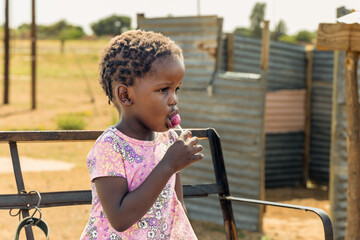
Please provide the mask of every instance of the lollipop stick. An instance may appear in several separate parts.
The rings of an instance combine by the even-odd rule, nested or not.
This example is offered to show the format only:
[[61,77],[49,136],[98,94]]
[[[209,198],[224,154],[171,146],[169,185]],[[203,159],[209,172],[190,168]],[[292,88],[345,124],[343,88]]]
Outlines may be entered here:
[[180,132],[183,132],[183,130],[181,126],[179,125],[181,124],[177,125],[178,129],[182,131]]

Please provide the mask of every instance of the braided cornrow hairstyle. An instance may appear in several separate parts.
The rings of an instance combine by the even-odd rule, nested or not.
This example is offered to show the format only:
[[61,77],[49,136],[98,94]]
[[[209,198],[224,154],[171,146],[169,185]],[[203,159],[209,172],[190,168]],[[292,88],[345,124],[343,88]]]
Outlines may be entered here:
[[151,69],[153,62],[160,57],[167,56],[178,56],[183,58],[181,49],[173,41],[161,34],[150,31],[136,30],[130,30],[113,38],[105,49],[100,62],[100,83],[109,99],[109,104],[113,100],[112,83],[115,82],[121,82],[128,86],[133,86],[135,78],[140,78],[145,76]]

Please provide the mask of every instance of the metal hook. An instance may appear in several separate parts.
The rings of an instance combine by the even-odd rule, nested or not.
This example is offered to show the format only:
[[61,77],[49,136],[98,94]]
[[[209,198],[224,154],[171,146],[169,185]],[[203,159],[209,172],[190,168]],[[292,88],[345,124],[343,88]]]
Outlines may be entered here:
[[33,219],[35,214],[37,213],[35,212],[39,212],[39,217],[37,221],[35,222],[30,223],[33,225],[37,225],[40,221],[42,217],[42,213],[40,209],[41,208],[35,207],[34,206],[35,210],[31,216],[30,219]]
[[[38,202],[36,206],[31,208],[35,208],[35,210],[31,216],[30,219],[33,219],[35,214],[37,213],[35,212],[39,212],[39,217],[37,221],[36,222],[32,221],[31,224],[32,225],[37,225],[40,221],[42,217],[42,213],[39,207],[40,207],[41,201],[41,196],[39,192],[35,190],[31,191],[30,190],[29,194],[34,193],[36,193],[38,196]],[[30,206],[29,209],[30,211]]]
[[38,195],[38,202],[35,208],[39,209],[41,201],[41,196],[39,192],[35,190],[28,192],[28,194],[35,193]]
[[[41,196],[39,192],[35,190],[28,192],[28,193],[24,190],[23,190],[18,193],[23,194],[29,194],[36,193],[38,196],[38,202],[36,206],[32,207],[30,206],[32,205],[28,204],[27,205],[28,210],[35,208],[35,210],[32,214],[29,220],[27,220],[27,225],[37,225],[40,221],[42,217],[42,213],[40,209],[41,200]],[[11,212],[15,209],[10,209],[9,212],[10,216],[12,216],[14,217],[18,215],[19,217],[19,222],[21,219],[21,209],[18,209],[18,212],[15,214]],[[37,221],[35,223],[33,219],[37,211],[38,213],[39,211],[39,217]]]
[[18,209],[17,213],[15,214],[14,214],[11,212],[15,209],[10,209],[9,211],[9,215],[13,217],[18,216],[19,216],[19,222],[21,219],[21,215],[20,212],[21,214],[21,209]]

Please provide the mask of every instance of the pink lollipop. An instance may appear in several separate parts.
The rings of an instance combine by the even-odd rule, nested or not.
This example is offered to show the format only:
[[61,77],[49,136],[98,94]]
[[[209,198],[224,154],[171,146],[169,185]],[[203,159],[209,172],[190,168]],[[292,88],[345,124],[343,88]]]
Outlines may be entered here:
[[175,127],[179,125],[181,121],[180,115],[178,114],[174,115],[170,120],[171,120],[171,124]]

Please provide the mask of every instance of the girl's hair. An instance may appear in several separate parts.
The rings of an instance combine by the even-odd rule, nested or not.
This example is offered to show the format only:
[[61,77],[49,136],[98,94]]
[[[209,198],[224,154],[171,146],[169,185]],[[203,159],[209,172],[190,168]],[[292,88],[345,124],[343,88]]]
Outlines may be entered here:
[[144,77],[151,69],[153,62],[160,57],[167,56],[179,56],[182,60],[182,50],[173,41],[161,34],[150,31],[136,30],[130,30],[119,35],[113,38],[105,49],[100,62],[100,83],[109,99],[109,105],[113,98],[112,85],[113,82],[121,82],[128,86],[134,85],[134,79]]

